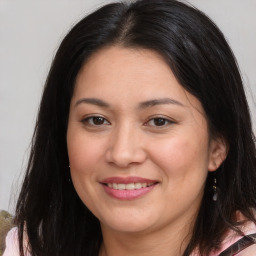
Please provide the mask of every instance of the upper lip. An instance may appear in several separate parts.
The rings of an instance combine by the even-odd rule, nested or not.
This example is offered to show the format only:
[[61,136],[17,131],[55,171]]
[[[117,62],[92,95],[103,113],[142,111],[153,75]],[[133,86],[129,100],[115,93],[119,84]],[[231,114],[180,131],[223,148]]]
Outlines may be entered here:
[[148,184],[155,183],[159,182],[157,180],[153,180],[141,177],[131,176],[129,177],[110,177],[103,179],[100,183],[108,184],[109,183],[125,184],[136,183],[146,183]]

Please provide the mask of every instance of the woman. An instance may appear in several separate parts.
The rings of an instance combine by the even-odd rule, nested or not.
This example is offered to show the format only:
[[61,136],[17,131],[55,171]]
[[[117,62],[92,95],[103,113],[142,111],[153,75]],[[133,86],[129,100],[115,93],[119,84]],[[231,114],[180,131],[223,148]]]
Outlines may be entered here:
[[46,84],[37,121],[29,163],[17,206],[16,217],[17,229],[12,230],[7,237],[7,256],[14,239],[19,239],[20,255],[98,255],[102,256],[121,255],[256,255],[254,242],[256,197],[256,160],[255,147],[248,107],[235,57],[219,29],[200,11],[174,0],[140,0],[130,4],[122,3],[109,4],[81,20],[65,37],[55,57]]

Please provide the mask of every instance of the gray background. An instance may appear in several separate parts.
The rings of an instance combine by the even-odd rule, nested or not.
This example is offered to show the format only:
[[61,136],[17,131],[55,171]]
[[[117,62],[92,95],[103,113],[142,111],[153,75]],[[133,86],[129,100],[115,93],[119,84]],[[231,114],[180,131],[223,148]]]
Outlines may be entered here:
[[[0,0],[0,128],[0,208],[13,212],[24,171],[27,162],[30,143],[44,81],[54,54],[61,40],[71,26],[89,12],[110,1],[94,0],[41,0],[37,1],[15,0]],[[256,98],[256,74],[255,70],[256,50],[256,0],[190,0],[189,2],[196,6],[213,19],[225,34],[237,58],[244,80],[255,127],[255,121],[256,105],[253,101],[253,97]]]

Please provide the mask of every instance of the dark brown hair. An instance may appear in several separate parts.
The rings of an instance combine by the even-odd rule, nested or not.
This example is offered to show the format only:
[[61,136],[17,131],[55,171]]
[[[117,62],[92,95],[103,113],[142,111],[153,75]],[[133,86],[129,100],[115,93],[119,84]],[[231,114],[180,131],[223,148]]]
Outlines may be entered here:
[[175,0],[138,0],[129,4],[119,3],[108,4],[86,17],[73,27],[62,42],[53,61],[45,86],[32,143],[31,153],[24,181],[17,205],[16,220],[19,230],[20,251],[22,251],[23,231],[25,227],[33,256],[53,256],[97,255],[102,239],[99,222],[80,200],[73,186],[69,181],[69,172],[66,136],[69,107],[77,75],[82,66],[93,53],[108,45],[119,45],[130,48],[146,48],[157,52],[163,56],[180,83],[186,90],[198,98],[202,104],[207,116],[212,136],[218,135],[224,138],[229,146],[229,150],[226,160],[215,173],[218,181],[219,198],[215,203],[212,199],[212,174],[208,175],[204,195],[190,242],[184,254],[189,255],[195,248],[199,248],[201,255],[207,255],[219,246],[227,229],[232,228],[239,231],[234,215],[237,210],[241,211],[248,219],[255,222],[255,218],[252,211],[256,206],[256,163],[255,142],[247,103],[238,67],[234,56],[222,33],[208,17],[198,10]]

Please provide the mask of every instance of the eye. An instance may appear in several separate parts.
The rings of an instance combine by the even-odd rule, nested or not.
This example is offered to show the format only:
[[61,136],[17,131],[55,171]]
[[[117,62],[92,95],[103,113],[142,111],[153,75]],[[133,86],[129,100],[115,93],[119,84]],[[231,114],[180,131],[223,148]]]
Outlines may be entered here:
[[100,116],[92,116],[88,117],[82,120],[83,123],[86,124],[90,125],[91,126],[96,126],[109,125],[110,123],[104,118]]
[[150,126],[161,127],[169,125],[173,123],[174,123],[174,122],[168,119],[161,117],[156,117],[151,119],[144,125]]

